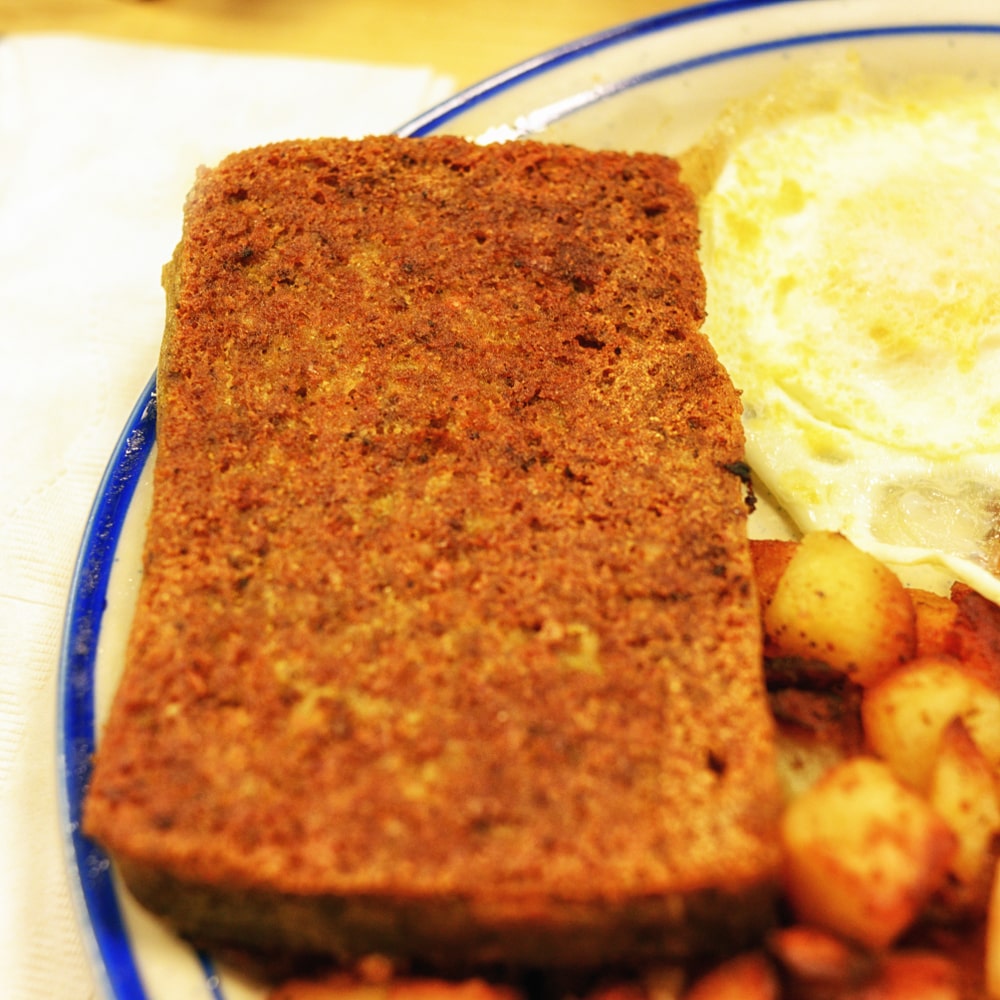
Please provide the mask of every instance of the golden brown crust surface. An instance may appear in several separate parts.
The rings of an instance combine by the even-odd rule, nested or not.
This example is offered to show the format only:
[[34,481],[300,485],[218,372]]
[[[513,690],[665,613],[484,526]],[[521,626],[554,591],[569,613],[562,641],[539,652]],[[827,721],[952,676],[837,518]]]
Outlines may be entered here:
[[[698,947],[666,932],[701,905],[726,925],[760,920],[777,858],[772,829],[778,801],[740,481],[724,467],[743,457],[738,396],[699,330],[703,307],[694,204],[670,160],[525,143],[483,148],[452,138],[284,143],[237,154],[200,176],[187,206],[184,236],[166,277],[171,305],[158,379],[158,452],[145,569],[124,678],[101,744],[86,808],[86,828],[122,862],[139,892],[190,932],[252,938],[256,931],[220,920],[217,908],[240,896],[299,914],[273,937],[282,946],[322,947],[303,926],[302,912],[353,913],[377,948],[394,919],[469,930],[445,945],[487,955],[528,925],[558,962],[569,929],[595,922],[611,953],[580,956],[585,961]],[[195,887],[211,917],[184,916],[184,886]],[[325,946],[338,953],[363,947],[330,931]]]

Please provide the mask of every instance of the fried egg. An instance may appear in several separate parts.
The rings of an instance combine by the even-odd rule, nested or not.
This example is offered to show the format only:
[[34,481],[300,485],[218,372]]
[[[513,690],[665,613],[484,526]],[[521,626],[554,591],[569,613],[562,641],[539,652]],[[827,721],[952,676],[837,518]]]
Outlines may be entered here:
[[708,303],[705,330],[743,396],[748,464],[798,531],[837,530],[894,567],[908,582],[943,590],[952,579],[963,580],[994,600],[1000,600],[1000,91],[988,85],[939,80],[893,93],[868,82],[855,62],[830,68],[732,111],[681,162],[699,200]]

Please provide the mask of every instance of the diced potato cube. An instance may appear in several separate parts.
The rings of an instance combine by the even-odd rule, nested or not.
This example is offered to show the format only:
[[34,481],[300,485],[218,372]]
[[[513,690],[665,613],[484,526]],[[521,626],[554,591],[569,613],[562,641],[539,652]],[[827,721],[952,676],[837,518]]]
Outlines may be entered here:
[[778,1000],[780,994],[777,975],[769,960],[761,953],[754,952],[737,956],[724,962],[697,980],[684,996],[684,1000]]
[[928,795],[931,805],[957,836],[957,849],[951,865],[949,884],[943,896],[946,910],[958,917],[969,914],[981,917],[985,912],[996,855],[994,839],[1000,832],[1000,806],[993,771],[961,720],[955,718],[945,728],[931,772]]
[[781,825],[787,895],[797,918],[872,948],[885,948],[915,920],[929,898],[943,883],[955,851],[956,837],[922,797],[904,786],[882,761],[860,757],[842,763],[787,807]]
[[853,995],[860,1000],[938,1000],[959,1000],[962,995],[959,968],[951,958],[935,952],[914,950],[894,952],[885,956],[881,968],[862,993]]
[[763,614],[766,639],[777,655],[819,659],[844,672],[858,684],[869,685],[914,656],[916,645],[916,625],[914,609],[908,592],[892,571],[871,555],[862,551],[840,533],[816,532],[805,535],[790,559]]
[[850,945],[841,938],[813,927],[794,925],[774,932],[769,939],[769,946],[782,968],[792,996],[812,1000],[951,1000],[959,1000],[959,965],[950,955],[915,949],[900,950],[879,954]]
[[1000,862],[994,869],[987,914],[985,938],[985,958],[984,981],[987,996],[993,1000],[1000,1000]]
[[910,588],[909,593],[914,607],[916,624],[916,657],[944,654],[948,651],[949,637],[958,612],[957,605],[948,597],[918,588]]
[[[631,980],[624,980],[598,984],[596,988],[586,994],[585,1000],[650,1000],[646,986],[643,982]],[[676,1000],[681,994],[676,991],[672,996],[672,1000]],[[424,998],[424,1000],[433,1000],[433,998]]]
[[680,1000],[684,991],[688,976],[682,964],[668,964],[666,965],[655,965],[642,971],[640,981],[646,1000]]
[[974,671],[989,685],[1000,690],[1000,607],[965,584],[957,583],[952,588],[951,598],[958,611],[948,637],[948,651]]
[[524,1000],[520,992],[506,986],[492,984],[477,978],[455,981],[431,978],[413,977],[392,978],[385,982],[370,982],[361,977],[341,972],[336,972],[314,979],[292,979],[281,984],[270,995],[269,1000]]
[[919,659],[892,673],[881,682],[866,690],[862,702],[862,717],[866,738],[873,751],[887,762],[898,777],[920,790],[927,787],[944,730],[953,719],[960,718],[992,768],[1000,765],[1000,693],[989,686],[975,673],[953,658],[940,656]]
[[855,756],[864,751],[864,741],[859,712],[859,689],[848,683],[833,688],[817,690],[794,686],[769,690],[768,699],[777,726],[776,739],[778,774],[786,799],[795,797],[813,784],[833,766],[846,758]]
[[779,730],[776,737],[776,765],[779,783],[784,800],[788,802],[804,793],[833,768],[844,760],[843,752],[835,745],[826,745],[810,740],[796,738],[797,734],[786,730]]
[[817,990],[846,990],[871,977],[875,970],[876,962],[873,954],[829,932],[813,926],[796,924],[775,930],[768,938],[768,947],[779,963],[796,996],[801,993],[808,996]]

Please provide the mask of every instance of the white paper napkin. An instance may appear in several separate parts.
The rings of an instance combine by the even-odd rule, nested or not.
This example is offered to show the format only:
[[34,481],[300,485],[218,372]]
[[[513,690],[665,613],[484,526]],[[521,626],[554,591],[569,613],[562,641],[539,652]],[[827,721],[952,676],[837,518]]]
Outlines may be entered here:
[[428,69],[243,56],[56,36],[13,36],[0,40],[0,860],[0,964],[4,997],[70,1000],[97,996],[69,890],[57,801],[56,758],[57,657],[69,580],[90,504],[125,420],[155,366],[165,313],[159,273],[179,237],[183,200],[199,164],[215,162],[227,152],[272,140],[321,135],[357,136],[393,130],[449,94],[453,83]]

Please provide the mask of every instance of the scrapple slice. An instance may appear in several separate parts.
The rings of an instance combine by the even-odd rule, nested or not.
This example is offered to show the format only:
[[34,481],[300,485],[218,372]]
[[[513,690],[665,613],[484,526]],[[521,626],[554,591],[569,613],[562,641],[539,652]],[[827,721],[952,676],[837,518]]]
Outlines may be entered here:
[[670,159],[524,142],[482,147],[456,138],[374,138],[282,143],[235,154],[199,176],[186,208],[183,238],[164,276],[170,305],[158,376],[158,447],[144,570],[124,676],[100,744],[85,809],[85,830],[107,848],[137,898],[197,941],[350,958],[372,952],[446,965],[482,961],[572,966],[708,953],[752,938],[768,921],[779,859],[774,830],[779,804],[741,482],[733,470],[744,454],[738,395],[700,331],[704,297],[694,203]]

